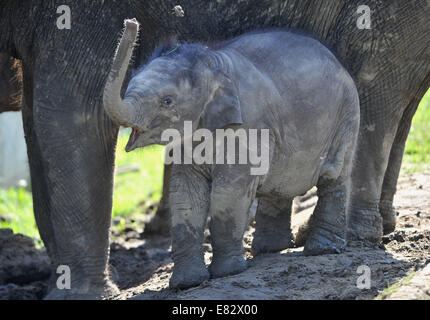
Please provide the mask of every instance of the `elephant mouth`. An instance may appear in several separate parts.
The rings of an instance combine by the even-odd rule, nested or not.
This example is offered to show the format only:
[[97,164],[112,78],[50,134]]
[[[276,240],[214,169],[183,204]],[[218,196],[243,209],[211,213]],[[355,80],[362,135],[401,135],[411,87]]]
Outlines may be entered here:
[[139,137],[141,133],[138,129],[133,128],[132,132],[131,132],[129,140],[125,148],[126,152],[129,152],[137,148],[137,147],[135,144]]

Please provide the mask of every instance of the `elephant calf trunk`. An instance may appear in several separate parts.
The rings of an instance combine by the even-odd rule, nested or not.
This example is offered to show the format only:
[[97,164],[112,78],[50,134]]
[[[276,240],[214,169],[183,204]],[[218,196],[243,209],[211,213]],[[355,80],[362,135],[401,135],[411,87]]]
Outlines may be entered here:
[[111,119],[120,125],[128,127],[134,127],[133,123],[135,119],[135,109],[131,103],[121,99],[120,93],[132,54],[135,43],[137,38],[139,25],[135,18],[124,22],[125,28],[118,47],[115,56],[107,81],[105,86],[103,98],[104,107]]

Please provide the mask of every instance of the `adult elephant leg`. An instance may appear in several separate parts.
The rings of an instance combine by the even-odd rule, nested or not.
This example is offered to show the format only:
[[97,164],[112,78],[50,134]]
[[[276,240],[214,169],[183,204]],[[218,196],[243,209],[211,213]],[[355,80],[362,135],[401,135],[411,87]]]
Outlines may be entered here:
[[[37,158],[32,166],[32,177],[42,176],[42,187],[35,189],[35,215],[49,249],[54,269],[62,264],[70,268],[71,289],[54,288],[48,295],[48,299],[98,298],[114,294],[118,290],[109,280],[107,265],[109,253],[109,236],[112,199],[114,156],[117,128],[112,125],[103,112],[97,112],[103,108],[94,101],[90,104],[94,107],[92,115],[70,96],[66,97],[65,102],[57,101],[58,105],[53,106],[54,95],[50,95],[50,101],[43,98],[49,92],[49,88],[42,91],[35,90],[33,109],[33,123],[29,146],[31,159]],[[38,184],[37,180],[32,184]]]
[[347,220],[348,232],[347,237],[351,240],[367,240],[373,242],[380,242],[383,233],[382,228],[382,218],[378,209],[384,176],[386,171],[391,148],[393,144],[397,128],[398,119],[392,119],[390,123],[380,123],[373,125],[360,127],[360,132],[354,165],[352,172],[352,185],[350,206],[348,212]]
[[171,174],[172,165],[164,165],[163,188],[162,197],[158,208],[156,213],[152,219],[148,223],[145,227],[144,231],[146,235],[157,235],[168,236],[170,233],[170,218],[169,195],[170,176]]
[[396,189],[404,152],[405,146],[410,129],[413,117],[422,98],[429,88],[430,78],[430,74],[427,74],[427,76],[419,86],[417,91],[411,95],[411,100],[403,114],[398,127],[394,143],[390,153],[389,161],[382,188],[381,199],[379,206],[379,210],[383,219],[383,229],[384,235],[394,231],[396,222],[395,219],[395,212],[393,206],[393,201]]
[[[23,103],[22,111],[24,130],[26,140],[32,187],[33,201],[33,205],[35,213],[35,218],[39,233],[53,265],[58,265],[57,249],[55,242],[55,237],[50,214],[50,206],[48,196],[47,177],[45,176],[42,161],[41,152],[35,132],[36,131],[32,129],[34,126],[32,111]],[[53,273],[52,277],[55,277],[55,273]]]
[[291,232],[291,221],[292,199],[272,200],[270,199],[260,198],[259,201],[255,220],[256,222],[254,237],[252,244],[252,250],[254,255],[267,252],[277,252],[294,246],[294,239]]
[[405,146],[413,118],[419,103],[419,101],[413,101],[405,111],[399,125],[393,145],[391,149],[388,165],[384,178],[379,206],[379,211],[383,220],[383,233],[386,234],[393,232],[395,230],[396,220],[396,215],[393,206],[393,202],[403,157]]

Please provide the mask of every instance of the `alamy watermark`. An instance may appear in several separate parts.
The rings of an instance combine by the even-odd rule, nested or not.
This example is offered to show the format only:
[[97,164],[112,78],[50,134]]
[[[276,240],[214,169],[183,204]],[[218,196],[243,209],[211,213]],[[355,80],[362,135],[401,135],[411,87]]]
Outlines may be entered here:
[[195,164],[199,165],[204,164],[250,164],[250,175],[263,175],[267,173],[269,168],[269,146],[270,142],[269,135],[269,129],[246,129],[242,128],[234,129],[217,129],[213,135],[210,130],[202,128],[192,131],[192,121],[184,121],[184,139],[182,139],[179,130],[173,129],[167,129],[162,132],[161,139],[164,142],[170,142],[167,146],[166,151],[165,164]]
[[360,275],[357,279],[357,280],[356,284],[357,288],[363,290],[372,288],[371,287],[371,270],[369,266],[365,265],[360,265],[357,269],[357,274],[361,274]]
[[363,29],[371,29],[371,10],[369,6],[365,5],[360,5],[357,9],[357,13],[359,16],[357,19],[356,24],[358,29],[362,30]]
[[[366,29],[371,29],[371,10],[369,6],[365,5],[360,5],[357,9],[356,14],[360,15],[359,16],[356,21],[357,28],[361,30]],[[60,5],[57,9],[57,14],[60,14],[56,22],[57,28],[61,30],[66,29],[71,29],[71,8],[67,5]],[[184,17],[185,13],[183,9],[180,5],[176,5],[173,9],[170,10],[170,14],[174,15],[178,17]]]
[[71,271],[69,266],[65,265],[61,265],[57,267],[56,273],[60,275],[57,279],[56,284],[57,288],[61,290],[65,289],[70,290],[71,288]]
[[71,29],[71,10],[69,6],[65,5],[62,5],[57,8],[57,14],[61,14],[60,15],[57,19],[56,24],[58,29],[62,30],[63,29]]

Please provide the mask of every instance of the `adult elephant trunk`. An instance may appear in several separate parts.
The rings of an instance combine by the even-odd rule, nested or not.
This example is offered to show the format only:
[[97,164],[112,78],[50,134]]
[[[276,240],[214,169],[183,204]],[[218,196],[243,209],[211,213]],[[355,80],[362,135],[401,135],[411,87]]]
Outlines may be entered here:
[[127,127],[131,127],[135,126],[134,122],[136,118],[135,113],[135,108],[131,102],[129,101],[122,100],[120,94],[123,83],[133,51],[133,48],[137,38],[139,25],[135,19],[124,21],[125,28],[115,55],[114,61],[105,86],[103,98],[104,107],[111,119],[120,125]]

